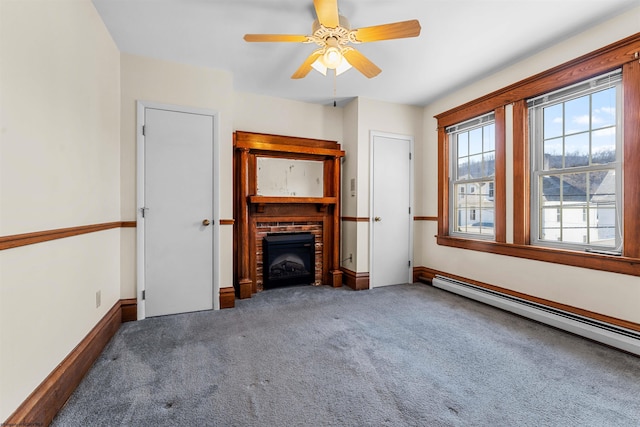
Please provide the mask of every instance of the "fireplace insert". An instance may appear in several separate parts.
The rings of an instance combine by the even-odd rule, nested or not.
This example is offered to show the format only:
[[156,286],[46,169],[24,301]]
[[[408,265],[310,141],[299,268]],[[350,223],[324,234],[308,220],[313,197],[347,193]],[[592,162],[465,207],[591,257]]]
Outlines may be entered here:
[[315,239],[312,233],[272,233],[263,238],[263,288],[268,289],[283,286],[312,284],[315,279]]

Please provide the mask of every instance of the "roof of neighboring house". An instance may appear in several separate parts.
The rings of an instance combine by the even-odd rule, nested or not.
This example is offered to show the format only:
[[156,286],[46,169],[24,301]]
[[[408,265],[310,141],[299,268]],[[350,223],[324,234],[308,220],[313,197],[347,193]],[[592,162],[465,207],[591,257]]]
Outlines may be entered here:
[[593,195],[591,199],[591,203],[610,203],[616,201],[616,188],[615,171],[608,171],[604,178],[596,190],[591,192]]
[[[560,184],[561,180],[559,175],[552,175],[543,177],[543,198],[547,201],[555,201],[559,202],[561,198]],[[586,202],[586,189],[572,184],[569,179],[562,179],[562,196],[564,202]]]

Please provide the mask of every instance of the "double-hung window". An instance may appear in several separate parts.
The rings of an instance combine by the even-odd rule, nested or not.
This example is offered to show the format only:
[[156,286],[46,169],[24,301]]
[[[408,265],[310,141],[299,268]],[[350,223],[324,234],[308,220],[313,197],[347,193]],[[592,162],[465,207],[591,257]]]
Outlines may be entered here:
[[622,148],[622,103],[621,70],[617,70],[568,87],[528,100],[531,149],[531,243],[544,246],[620,253],[622,249],[622,172],[621,168]]
[[451,235],[468,235],[475,238],[484,238],[491,239],[495,237],[494,226],[495,215],[494,198],[495,172],[496,167],[495,162],[495,115],[493,112],[446,128],[449,138],[451,150],[450,185],[450,218],[452,218],[449,231]]

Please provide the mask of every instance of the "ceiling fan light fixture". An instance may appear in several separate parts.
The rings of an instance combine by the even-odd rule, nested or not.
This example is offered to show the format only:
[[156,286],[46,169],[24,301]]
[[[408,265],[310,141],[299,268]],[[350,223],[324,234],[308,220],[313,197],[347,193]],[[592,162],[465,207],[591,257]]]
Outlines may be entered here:
[[341,62],[337,68],[336,66],[335,73],[336,71],[336,76],[340,75],[345,72],[352,68],[351,64],[343,57]]
[[327,69],[334,69],[337,76],[352,68],[352,66],[346,59],[342,54],[343,53],[339,50],[335,53],[338,57],[330,57],[328,62],[327,59],[327,53],[333,56],[334,52],[326,52],[318,57],[310,66],[317,71],[325,76],[327,75]]
[[326,77],[327,69],[333,69],[336,71],[336,75],[339,75],[351,68],[351,64],[347,61],[343,54],[343,51],[335,37],[330,37],[326,39],[326,45],[316,60],[310,65],[315,69]]
[[326,67],[330,69],[335,69],[339,66],[342,61],[342,54],[339,48],[332,46],[333,47],[328,47],[323,55],[323,62]]
[[324,65],[322,59],[321,61],[322,56],[319,57],[319,58],[314,61],[311,65],[311,67],[317,71],[325,76],[326,76],[327,71],[327,67]]

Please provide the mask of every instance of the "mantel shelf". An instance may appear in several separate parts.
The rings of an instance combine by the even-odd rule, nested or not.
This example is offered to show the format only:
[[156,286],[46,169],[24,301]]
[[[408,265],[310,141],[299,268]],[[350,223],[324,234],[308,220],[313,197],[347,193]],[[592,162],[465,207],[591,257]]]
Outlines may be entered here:
[[298,197],[276,196],[266,196],[252,195],[248,197],[250,203],[256,205],[258,212],[264,212],[264,205],[269,204],[317,204],[320,211],[326,211],[327,206],[337,204],[337,197]]
[[336,197],[300,197],[290,196],[292,197],[284,196],[265,196],[253,195],[249,197],[249,202],[253,204],[293,204],[291,203],[300,204],[325,204],[327,205],[336,204]]

